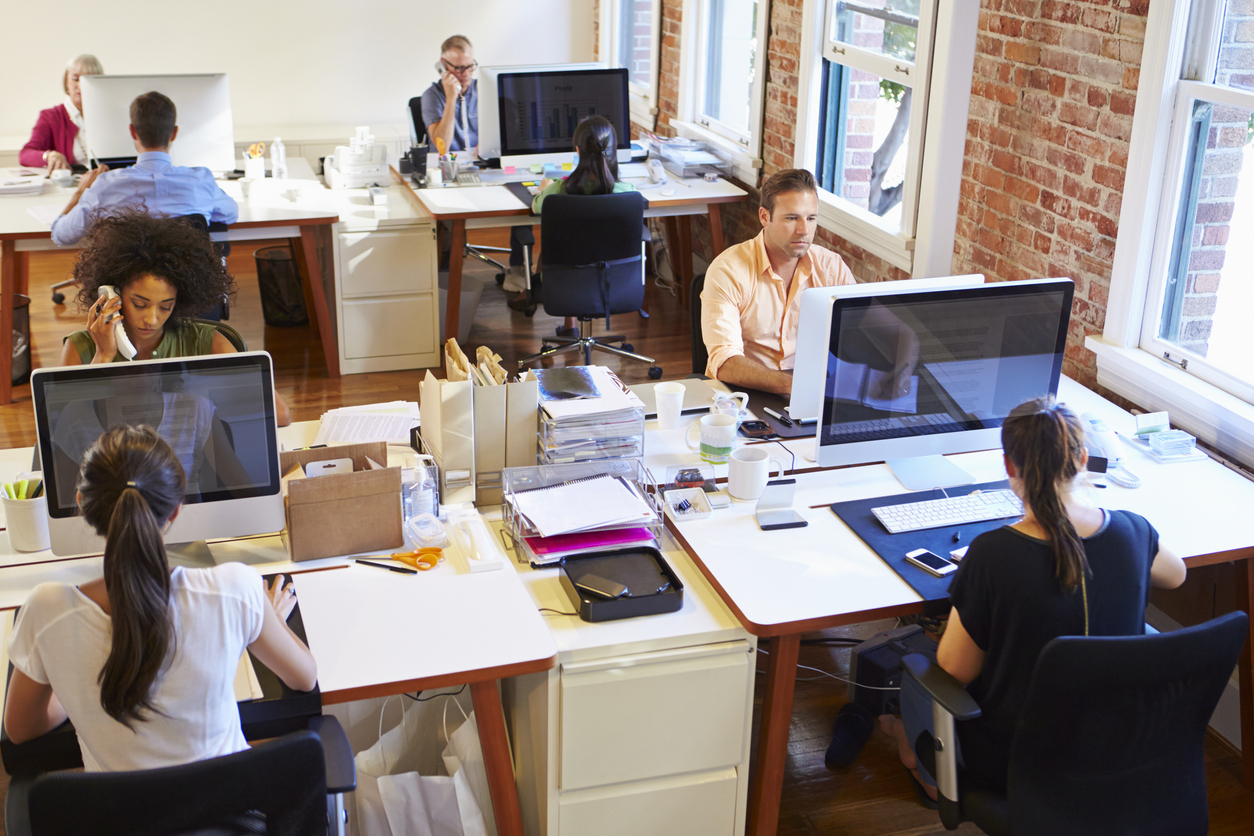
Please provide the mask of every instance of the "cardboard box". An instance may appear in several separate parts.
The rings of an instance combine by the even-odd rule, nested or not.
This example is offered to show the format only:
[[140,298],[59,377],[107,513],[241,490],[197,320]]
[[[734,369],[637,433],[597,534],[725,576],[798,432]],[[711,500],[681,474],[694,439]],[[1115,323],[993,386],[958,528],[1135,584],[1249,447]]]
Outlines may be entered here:
[[387,463],[387,445],[383,441],[280,453],[281,473],[287,473],[295,464],[303,467],[309,462],[340,458],[353,458],[354,472],[290,480],[286,500],[287,531],[290,555],[294,562],[371,551],[395,551],[404,545],[401,502],[401,468],[392,467],[370,470],[366,458],[382,463]]

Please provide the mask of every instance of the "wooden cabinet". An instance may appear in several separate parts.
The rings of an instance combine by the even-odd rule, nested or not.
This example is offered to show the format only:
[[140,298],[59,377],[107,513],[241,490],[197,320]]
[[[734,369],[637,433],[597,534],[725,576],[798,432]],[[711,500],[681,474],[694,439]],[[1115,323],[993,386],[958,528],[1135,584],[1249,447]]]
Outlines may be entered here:
[[[572,616],[551,616],[548,621],[560,648],[558,668],[501,683],[510,726],[525,829],[529,836],[636,836],[641,833],[683,836],[732,836],[744,831],[756,639],[744,631],[698,571],[668,537],[667,559],[686,585],[684,607],[676,613],[589,625]],[[517,567],[538,605],[567,612],[571,609],[553,569],[535,570]]]

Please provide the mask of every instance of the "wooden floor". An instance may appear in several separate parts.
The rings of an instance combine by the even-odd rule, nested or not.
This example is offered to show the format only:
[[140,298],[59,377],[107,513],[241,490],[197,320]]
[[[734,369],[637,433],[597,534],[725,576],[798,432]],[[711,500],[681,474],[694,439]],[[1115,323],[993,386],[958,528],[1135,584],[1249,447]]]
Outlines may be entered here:
[[[799,668],[779,829],[780,836],[873,836],[943,834],[937,815],[919,805],[906,772],[899,765],[892,743],[876,730],[853,766],[829,771],[823,761],[834,716],[846,699],[846,684]],[[295,420],[316,420],[326,409],[401,398],[416,400],[420,371],[348,375],[337,381],[327,379],[319,343],[309,327],[282,329],[263,325],[252,254],[268,242],[236,245],[229,264],[241,288],[230,319],[252,348],[263,348],[273,354],[279,390],[292,407]],[[651,286],[647,297],[648,321],[632,315],[614,318],[614,332],[627,333],[638,351],[655,357],[668,379],[683,377],[691,371],[688,314],[674,297]],[[531,320],[506,308],[505,297],[486,270],[471,267],[467,274],[487,283],[467,348],[487,344],[504,357],[506,366],[537,349],[540,335],[550,332],[558,321],[539,313]],[[32,341],[37,365],[55,365],[63,337],[85,321],[72,304],[53,307],[48,286],[69,274],[74,254],[39,255],[31,259]],[[1219,739],[1208,736],[1205,753],[1212,834],[1250,834],[1254,829],[1254,794],[1240,784],[1240,759]],[[13,405],[0,407],[0,447],[25,446],[35,442],[29,387],[19,387]],[[847,676],[848,648],[803,644],[800,663],[840,676]],[[627,383],[647,380],[647,366],[602,355]],[[821,636],[863,638],[892,625],[884,622],[828,631]],[[488,234],[479,241],[504,245],[505,236]],[[759,698],[755,712],[755,732],[761,709]],[[956,832],[977,833],[970,824]],[[0,775],[0,796],[8,781]]]

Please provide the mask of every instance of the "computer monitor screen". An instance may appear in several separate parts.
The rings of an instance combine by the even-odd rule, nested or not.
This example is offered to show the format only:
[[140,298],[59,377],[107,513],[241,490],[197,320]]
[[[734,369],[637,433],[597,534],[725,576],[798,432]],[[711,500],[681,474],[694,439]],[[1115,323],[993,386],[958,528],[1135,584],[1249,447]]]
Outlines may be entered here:
[[119,75],[85,76],[82,80],[84,127],[90,153],[96,160],[134,158],[137,152],[129,132],[131,102],[139,95],[152,91],[163,93],[174,102],[177,112],[178,134],[170,149],[172,163],[184,166],[202,166],[217,172],[233,170],[236,166],[229,82],[226,73],[181,75]]
[[[484,160],[501,157],[500,109],[498,100],[499,76],[503,74],[543,72],[547,71],[564,72],[604,69],[607,65],[597,62],[586,63],[481,66],[476,74],[478,113],[478,156]],[[569,155],[571,149],[569,145],[560,150],[564,154]]]
[[573,134],[579,122],[592,115],[604,116],[613,125],[619,149],[630,149],[629,123],[628,72],[625,68],[592,70],[503,73],[498,76],[498,101],[502,156],[571,152],[573,148]]
[[273,376],[269,355],[262,351],[191,358],[39,369],[32,376],[32,392],[42,468],[46,481],[52,550],[59,555],[103,550],[103,541],[81,519],[75,498],[77,477],[83,454],[108,429],[118,424],[151,425],[172,447],[188,477],[183,509],[166,534],[166,542],[173,543],[273,532],[284,527],[278,463]]
[[894,460],[999,447],[1001,424],[1015,406],[1034,397],[1057,394],[1074,285],[1068,278],[981,285],[977,287],[833,299],[818,453],[820,466]]

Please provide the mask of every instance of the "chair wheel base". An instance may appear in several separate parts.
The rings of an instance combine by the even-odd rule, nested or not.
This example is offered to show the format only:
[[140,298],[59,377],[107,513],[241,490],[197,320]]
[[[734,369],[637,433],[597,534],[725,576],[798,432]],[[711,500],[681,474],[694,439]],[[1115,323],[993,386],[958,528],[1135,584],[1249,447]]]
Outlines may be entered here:
[[648,371],[648,377],[652,380],[659,380],[662,376],[663,373],[661,368],[656,366],[652,366]]
[[59,292],[52,294],[52,300],[55,305],[59,305],[64,304],[65,298],[64,294]]
[[503,286],[505,279],[505,273],[501,272],[495,273],[495,281],[498,286]]
[[634,345],[629,343],[624,342],[621,347],[623,351],[634,352]]

